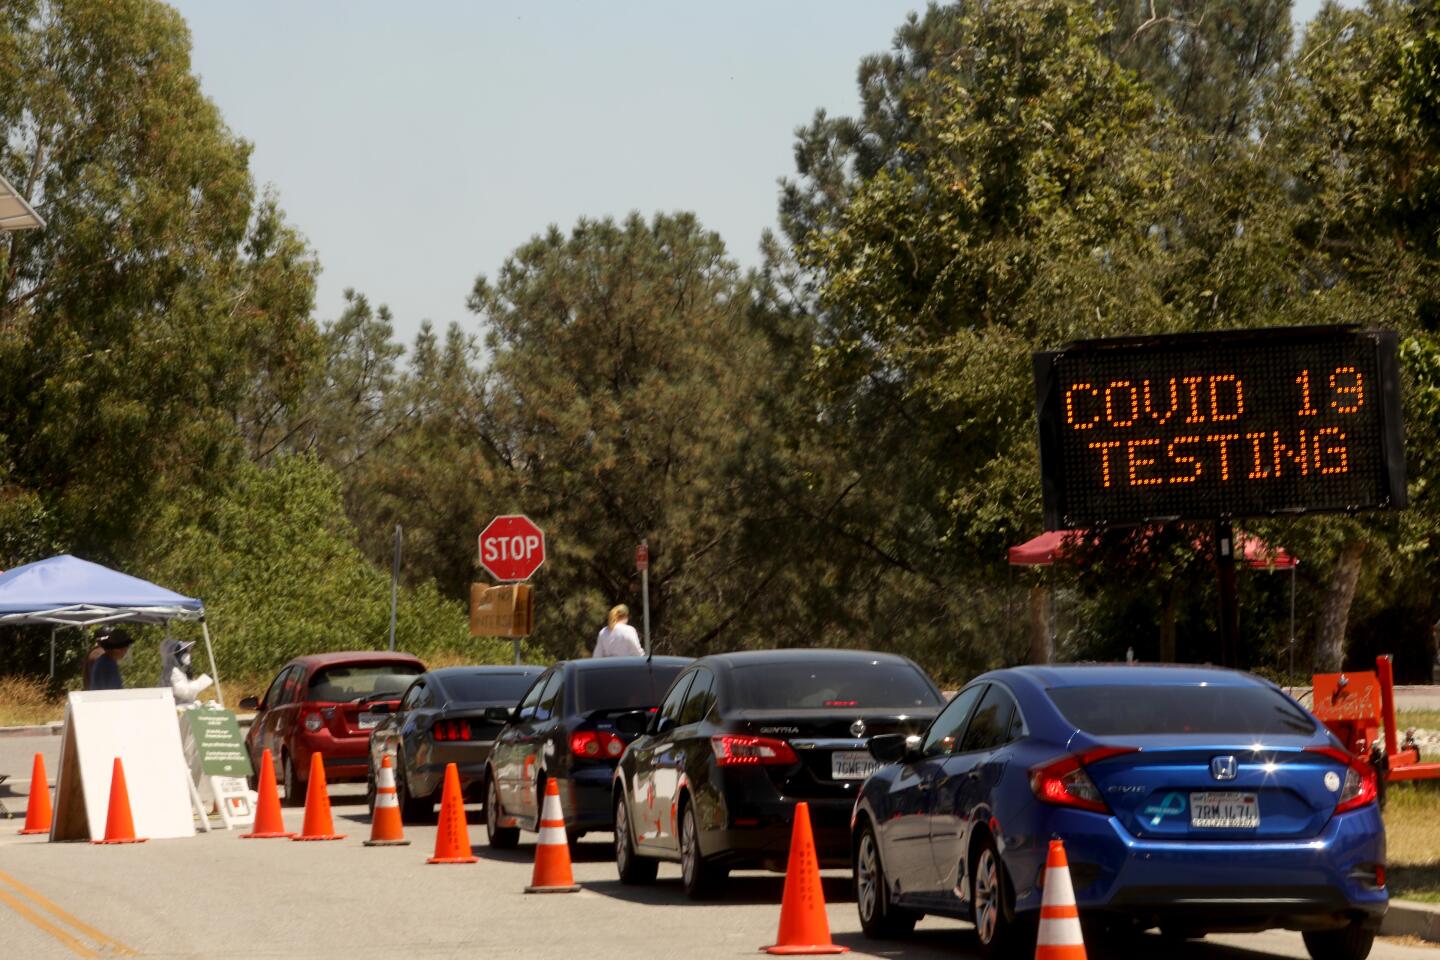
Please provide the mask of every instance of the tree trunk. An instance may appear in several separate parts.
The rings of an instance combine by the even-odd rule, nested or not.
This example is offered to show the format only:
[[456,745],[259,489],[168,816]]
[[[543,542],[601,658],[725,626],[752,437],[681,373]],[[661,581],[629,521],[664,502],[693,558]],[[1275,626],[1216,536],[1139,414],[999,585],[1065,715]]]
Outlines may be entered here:
[[1177,610],[1181,597],[1182,581],[1177,577],[1168,583],[1162,604],[1159,645],[1159,661],[1163,663],[1172,663],[1176,661],[1176,620]]
[[1050,611],[1050,589],[1041,583],[1031,587],[1029,594],[1030,650],[1029,663],[1034,664],[1045,664],[1051,662],[1052,654]]
[[1343,546],[1332,574],[1317,633],[1316,664],[1320,672],[1339,672],[1343,668],[1348,619],[1361,567],[1365,544],[1358,540],[1351,540]]

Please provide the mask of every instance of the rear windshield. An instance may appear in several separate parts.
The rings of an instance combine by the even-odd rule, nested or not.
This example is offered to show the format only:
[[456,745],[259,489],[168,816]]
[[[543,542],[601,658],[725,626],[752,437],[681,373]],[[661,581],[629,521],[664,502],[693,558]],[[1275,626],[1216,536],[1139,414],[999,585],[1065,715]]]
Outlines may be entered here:
[[444,676],[441,682],[450,699],[457,702],[506,701],[518,702],[534,680],[537,674],[533,673],[477,673]]
[[344,702],[380,694],[392,694],[397,698],[415,677],[424,672],[420,664],[395,663],[378,664],[358,664],[338,665],[318,670],[310,681],[308,698],[315,701]]
[[829,708],[842,709],[932,707],[940,704],[940,699],[931,684],[915,667],[907,663],[888,660],[857,659],[841,661],[797,662],[769,662],[740,665],[732,669],[733,708],[759,710]]
[[1080,729],[1098,736],[1188,734],[1308,735],[1316,731],[1315,722],[1306,712],[1275,691],[1266,688],[1186,685],[1136,686],[1120,685],[1053,688],[1047,692],[1066,719]]
[[653,664],[649,666],[637,665],[631,668],[613,668],[576,671],[575,694],[576,712],[582,714],[597,712],[620,712],[657,706],[669,686],[685,665],[672,666]]

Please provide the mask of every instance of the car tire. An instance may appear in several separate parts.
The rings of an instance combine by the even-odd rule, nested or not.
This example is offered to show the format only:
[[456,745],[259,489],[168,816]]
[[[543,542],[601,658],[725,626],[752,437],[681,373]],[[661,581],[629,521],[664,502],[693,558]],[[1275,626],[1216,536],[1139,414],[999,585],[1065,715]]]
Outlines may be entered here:
[[395,769],[397,803],[404,823],[415,824],[428,823],[434,819],[434,796],[416,797],[411,794],[403,755],[397,753]]
[[1009,897],[1004,866],[992,837],[983,836],[970,863],[971,920],[974,925],[981,955],[988,958],[1021,958],[1027,956],[1035,950],[1035,936],[1027,936],[1030,926],[1016,918]]
[[377,791],[377,778],[372,759],[367,768],[366,789],[366,800],[368,809],[373,818]]
[[289,754],[282,754],[282,775],[283,791],[282,806],[297,807],[303,806],[305,799],[305,785],[300,782],[297,770]]
[[614,816],[615,859],[620,882],[627,885],[646,885],[655,882],[659,863],[653,858],[640,855],[635,850],[626,802],[623,793],[616,796]]
[[1303,932],[1303,941],[1312,960],[1364,960],[1370,954],[1376,934],[1374,928],[1366,928],[1354,922],[1345,927],[1333,930]]
[[700,831],[694,803],[685,802],[681,815],[681,829],[680,848],[682,889],[689,899],[697,901],[710,899],[728,876],[729,870],[706,861],[700,850],[699,838]]
[[878,840],[870,823],[865,820],[855,849],[854,874],[857,908],[863,931],[870,939],[896,939],[910,934],[920,918],[919,913],[892,905],[880,855]]
[[487,840],[490,847],[498,849],[512,849],[517,846],[520,832],[518,827],[504,827],[500,825],[501,811],[497,788],[493,777],[487,774],[485,781],[486,785],[485,804],[485,820]]

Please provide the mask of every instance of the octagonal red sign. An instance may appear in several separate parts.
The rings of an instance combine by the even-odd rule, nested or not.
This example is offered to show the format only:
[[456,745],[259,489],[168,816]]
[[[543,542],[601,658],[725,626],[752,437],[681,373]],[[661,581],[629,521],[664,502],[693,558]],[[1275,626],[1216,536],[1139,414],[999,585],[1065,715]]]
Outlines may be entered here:
[[480,563],[497,581],[521,581],[529,579],[543,563],[545,558],[545,544],[543,531],[524,515],[507,515],[494,518],[480,533],[478,542]]

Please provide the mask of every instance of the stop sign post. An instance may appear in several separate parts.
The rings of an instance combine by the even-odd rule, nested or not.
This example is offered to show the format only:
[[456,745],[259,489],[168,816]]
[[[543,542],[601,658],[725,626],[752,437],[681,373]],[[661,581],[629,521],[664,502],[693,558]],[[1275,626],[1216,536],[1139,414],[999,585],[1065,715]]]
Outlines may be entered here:
[[545,543],[543,531],[524,515],[507,515],[494,518],[481,532],[478,539],[480,565],[496,580],[502,582],[524,581],[532,577],[545,560]]

